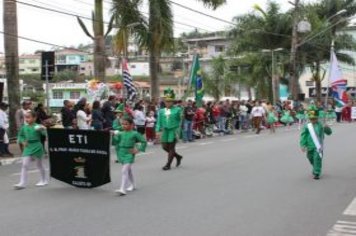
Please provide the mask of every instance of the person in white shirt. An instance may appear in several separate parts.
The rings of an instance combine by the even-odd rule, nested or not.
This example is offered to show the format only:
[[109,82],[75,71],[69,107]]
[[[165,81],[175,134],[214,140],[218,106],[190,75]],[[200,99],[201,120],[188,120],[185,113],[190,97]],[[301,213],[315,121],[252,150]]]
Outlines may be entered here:
[[261,106],[261,102],[256,102],[255,106],[252,109],[251,113],[253,125],[256,131],[256,134],[259,134],[261,130],[261,125],[262,119],[263,119],[265,115],[265,111],[263,107]]
[[90,124],[91,117],[87,115],[87,113],[85,111],[86,104],[81,104],[78,108],[78,110],[76,114],[77,124],[78,129],[86,130],[90,129]]
[[8,105],[2,102],[0,104],[0,156],[7,157],[13,157],[13,155],[9,150],[9,140],[7,132],[9,125],[8,115],[6,112],[7,108],[8,110]]
[[336,120],[339,124],[341,122],[341,118],[343,107],[340,107],[336,106],[334,110],[336,114]]
[[138,132],[143,135],[144,135],[145,131],[145,129],[146,117],[143,111],[144,110],[143,106],[139,105],[139,107],[138,105],[134,111],[134,123],[136,127],[137,132]]
[[149,142],[154,142],[155,140],[155,124],[156,120],[154,116],[154,112],[152,111],[151,110],[148,114],[148,116],[146,118],[146,127],[145,131],[146,135],[146,140]]
[[247,130],[249,125],[248,124],[249,117],[248,116],[248,110],[247,105],[246,107],[244,100],[240,105],[239,110],[239,114],[240,124],[241,130]]
[[[16,130],[18,132],[20,131],[22,127],[25,123],[25,119],[24,118],[26,113],[30,111],[31,111],[32,102],[27,100],[22,102],[22,108],[18,109],[15,114]],[[20,146],[21,154],[23,152],[24,148],[22,143],[19,143],[19,148]]]

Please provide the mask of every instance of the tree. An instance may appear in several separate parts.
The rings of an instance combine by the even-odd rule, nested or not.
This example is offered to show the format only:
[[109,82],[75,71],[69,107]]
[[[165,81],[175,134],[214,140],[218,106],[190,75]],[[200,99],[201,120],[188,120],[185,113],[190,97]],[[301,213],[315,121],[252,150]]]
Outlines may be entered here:
[[[139,34],[139,42],[148,49],[150,55],[149,58],[149,62],[151,82],[151,100],[156,100],[160,97],[159,91],[159,87],[160,83],[158,75],[160,57],[163,50],[172,50],[174,45],[173,32],[173,19],[171,1],[167,0],[148,0],[149,14],[148,26],[146,34]],[[226,0],[198,0],[208,7],[215,9],[226,2]],[[132,11],[127,8],[137,8],[137,5],[142,4],[142,1],[130,1],[132,2],[136,2],[136,4],[129,4],[125,6],[127,11]],[[124,13],[120,13],[120,17],[131,17]],[[139,26],[132,29],[133,31],[142,30]],[[140,22],[146,21],[143,18]],[[112,6],[115,7],[115,4]]]
[[[342,20],[340,17],[350,16],[356,14],[356,3],[351,0],[325,0],[316,3],[311,3],[306,6],[308,19],[312,26],[313,31],[311,34],[312,36],[316,35],[319,37],[315,37],[310,40],[307,39],[303,45],[299,48],[300,54],[299,58],[301,68],[304,64],[311,69],[312,76],[312,80],[315,81],[316,95],[317,101],[321,102],[321,83],[326,74],[326,68],[323,68],[323,64],[330,61],[330,48],[333,40],[335,44],[334,50],[339,61],[353,65],[356,63],[350,55],[340,52],[344,50],[356,50],[356,40],[350,35],[336,32],[341,30],[349,24],[348,20]],[[336,14],[345,8],[346,11],[343,16],[338,15]]]
[[[236,27],[232,28],[230,32],[233,42],[229,51],[232,56],[243,54],[243,55],[247,53],[247,58],[243,59],[250,67],[249,71],[255,75],[245,77],[255,81],[255,88],[261,89],[261,91],[256,91],[257,93],[265,95],[265,98],[271,98],[272,92],[272,72],[271,74],[272,62],[271,57],[266,55],[262,55],[262,50],[266,49],[273,50],[277,48],[283,48],[288,49],[290,46],[290,35],[292,30],[290,14],[281,12],[279,4],[272,1],[267,4],[266,11],[256,4],[254,7],[254,11],[247,14],[235,17]],[[266,93],[265,89],[269,89],[269,93]],[[247,84],[251,84],[250,82],[246,81]],[[255,55],[250,54],[252,51]],[[265,64],[261,64],[262,61]]]
[[128,43],[131,36],[134,36],[138,41],[141,40],[140,45],[145,44],[141,41],[147,37],[147,24],[146,20],[138,8],[141,3],[142,5],[142,0],[113,0],[112,5],[111,14],[113,15],[115,26],[118,28],[113,38],[113,45],[115,54],[118,55],[127,56],[128,47]]
[[104,36],[103,6],[103,0],[95,0],[95,9],[92,13],[92,19],[93,29],[94,35],[91,34],[79,16],[77,19],[85,34],[89,37],[94,41],[94,74],[95,78],[101,81],[105,81],[106,58],[105,43],[105,37],[109,34],[112,29],[113,21],[113,16],[109,23],[107,31]]
[[211,95],[217,101],[219,101],[221,96],[223,95],[224,89],[225,74],[227,69],[226,67],[226,63],[223,57],[216,57],[218,58],[213,58],[212,63],[212,67],[210,73],[205,73],[201,76],[203,76],[204,89],[205,93]]
[[15,0],[4,0],[3,10],[4,22],[4,40],[5,56],[6,74],[8,91],[10,123],[10,134],[12,137],[16,135],[16,124],[14,119],[16,111],[19,106],[20,102],[19,74],[18,42],[17,16],[17,6]]

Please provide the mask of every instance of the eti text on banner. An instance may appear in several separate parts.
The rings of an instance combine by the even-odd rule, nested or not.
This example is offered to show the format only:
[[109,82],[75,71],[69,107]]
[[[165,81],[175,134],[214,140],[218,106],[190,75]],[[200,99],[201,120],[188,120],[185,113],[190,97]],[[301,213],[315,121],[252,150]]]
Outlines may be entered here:
[[106,184],[110,182],[110,133],[106,132],[85,130],[57,129],[48,129],[48,141],[50,161],[50,167],[51,177],[77,187],[84,188],[94,188]]

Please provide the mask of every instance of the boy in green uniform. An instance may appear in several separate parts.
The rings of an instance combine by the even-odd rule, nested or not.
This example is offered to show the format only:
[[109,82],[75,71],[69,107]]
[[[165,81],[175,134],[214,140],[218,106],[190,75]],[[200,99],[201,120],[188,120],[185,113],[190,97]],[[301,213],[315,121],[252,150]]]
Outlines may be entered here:
[[168,153],[168,157],[167,164],[161,169],[165,170],[169,170],[171,167],[171,163],[175,157],[177,161],[176,167],[180,166],[183,157],[181,155],[177,154],[175,149],[177,138],[177,131],[180,129],[182,113],[181,108],[173,105],[175,97],[174,91],[168,88],[164,92],[164,98],[165,108],[160,109],[158,115],[156,127],[156,132],[162,132],[161,137],[162,148]]
[[323,124],[318,121],[318,111],[315,106],[311,106],[308,110],[308,114],[309,122],[304,126],[300,136],[300,146],[303,152],[307,152],[307,157],[309,161],[313,168],[314,179],[319,179],[321,174],[322,168],[323,148],[324,134],[329,135],[333,132],[328,126],[323,126]]

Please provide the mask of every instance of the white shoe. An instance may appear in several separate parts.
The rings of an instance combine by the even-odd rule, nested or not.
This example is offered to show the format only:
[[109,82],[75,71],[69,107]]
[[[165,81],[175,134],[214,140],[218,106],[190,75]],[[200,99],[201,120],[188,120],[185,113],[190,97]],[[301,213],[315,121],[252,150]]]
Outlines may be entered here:
[[119,194],[121,196],[125,196],[127,194],[125,190],[119,189],[114,191],[116,192],[115,193]]
[[135,190],[136,189],[134,185],[129,186],[131,187],[126,188],[126,191],[131,192]]
[[25,185],[21,184],[18,184],[14,185],[14,187],[15,190],[20,190],[25,189]]
[[36,186],[39,187],[43,187],[49,184],[48,183],[47,181],[41,181],[37,183]]

